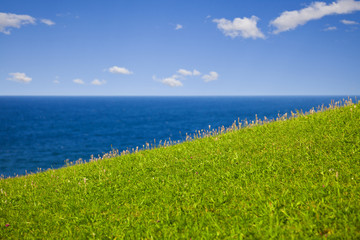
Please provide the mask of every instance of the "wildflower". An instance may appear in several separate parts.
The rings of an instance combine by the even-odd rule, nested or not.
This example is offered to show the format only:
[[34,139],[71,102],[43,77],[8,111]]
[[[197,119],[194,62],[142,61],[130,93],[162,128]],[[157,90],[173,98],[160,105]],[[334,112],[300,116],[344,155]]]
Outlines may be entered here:
[[322,185],[322,187],[325,187],[325,185]]
[[9,227],[10,225],[11,224],[6,224],[5,227]]

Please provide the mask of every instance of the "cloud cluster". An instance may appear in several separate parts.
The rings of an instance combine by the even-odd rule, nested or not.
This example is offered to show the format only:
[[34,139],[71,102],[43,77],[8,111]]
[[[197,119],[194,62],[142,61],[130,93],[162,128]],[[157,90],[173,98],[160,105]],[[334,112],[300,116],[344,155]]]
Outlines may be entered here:
[[264,39],[265,37],[263,33],[258,29],[257,24],[259,18],[255,16],[250,17],[252,18],[236,18],[232,21],[224,18],[218,19],[214,19],[213,22],[217,23],[217,28],[221,30],[224,34],[225,36],[229,36],[233,38],[240,36],[244,38],[254,38],[252,39],[260,38]]
[[275,34],[286,31],[292,30],[299,26],[307,23],[308,21],[320,19],[328,15],[343,14],[347,14],[351,13],[355,11],[360,11],[360,2],[352,0],[337,0],[339,1],[328,4],[324,2],[314,2],[309,6],[300,10],[288,11],[284,12],[278,17],[269,23],[276,28],[273,32]]
[[[36,19],[35,18],[28,15],[21,15],[10,13],[4,13],[0,12],[0,32],[1,32],[8,35],[11,33],[10,29],[13,28],[19,28],[23,25],[31,24],[35,24],[36,23]],[[41,19],[40,21],[45,24],[50,26],[55,24],[54,22],[48,19]]]
[[[106,84],[106,81],[104,80],[95,79],[92,81],[91,82],[92,85],[97,85],[97,86],[101,85]],[[76,79],[74,79],[73,82],[80,85],[84,85],[85,83],[82,79],[78,78]]]
[[[195,69],[191,71],[189,70],[183,69],[179,69],[176,74],[174,74],[170,77],[158,80],[154,75],[152,80],[159,81],[163,84],[172,87],[179,87],[183,86],[183,80],[186,80],[186,77],[196,76],[200,76],[202,74],[197,70]],[[215,72],[213,71],[208,74],[201,76],[205,83],[206,82],[217,80],[219,75]]]
[[[326,2],[314,2],[308,6],[299,10],[287,11],[282,12],[279,16],[270,22],[269,25],[275,28],[272,32],[274,34],[292,30],[310,21],[320,19],[326,16],[331,15],[349,14],[360,10],[360,1],[350,0],[336,0],[338,1],[327,4]],[[246,17],[242,18],[234,18],[232,21],[224,18],[218,19],[214,19],[213,22],[217,23],[217,28],[222,31],[224,35],[233,38],[238,37],[255,39],[260,38],[265,39],[265,36],[257,26],[259,19],[256,15],[249,18]],[[355,25],[359,24],[358,22],[346,20],[342,20],[341,23],[349,25]],[[336,30],[336,27],[327,27],[325,31]]]
[[182,75],[185,76],[197,76],[201,74],[198,70],[194,69],[195,70],[191,71],[183,69],[179,69],[177,72]]
[[8,78],[8,80],[13,81],[24,83],[28,83],[32,81],[32,78],[27,76],[25,73],[16,72],[14,73],[9,73],[10,77],[11,76],[13,77]]
[[9,13],[0,13],[0,32],[4,33],[5,34],[10,34],[10,28],[19,28],[23,25],[30,24],[35,24],[36,20],[36,19],[28,15],[20,15]]
[[123,67],[114,66],[112,67],[111,67],[107,70],[111,73],[118,74],[123,74],[128,75],[133,74],[132,72],[127,69]]
[[[114,74],[120,74],[129,75],[134,73],[132,72],[127,69],[123,67],[114,66],[104,70]],[[95,85],[98,86],[103,85],[107,83],[107,81],[103,79],[101,80],[100,80],[96,78],[94,80],[90,82],[91,85]],[[77,78],[72,81],[76,84],[78,84],[82,85],[87,84],[82,79],[78,78]],[[59,80],[58,82],[57,79],[53,82],[55,83],[59,83]]]

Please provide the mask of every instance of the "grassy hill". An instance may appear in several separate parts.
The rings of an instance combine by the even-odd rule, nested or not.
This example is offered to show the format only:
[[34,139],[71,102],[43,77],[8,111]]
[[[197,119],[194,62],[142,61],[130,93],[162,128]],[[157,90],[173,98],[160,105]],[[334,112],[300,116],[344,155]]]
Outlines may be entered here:
[[310,239],[323,238],[360,239],[360,105],[348,103],[343,107],[332,107],[328,110],[278,121],[241,128],[233,126],[234,131],[206,137],[175,145],[118,156],[20,177],[0,180],[0,239],[74,239],[149,239],[153,238],[168,239],[212,239],[216,238],[227,239]]

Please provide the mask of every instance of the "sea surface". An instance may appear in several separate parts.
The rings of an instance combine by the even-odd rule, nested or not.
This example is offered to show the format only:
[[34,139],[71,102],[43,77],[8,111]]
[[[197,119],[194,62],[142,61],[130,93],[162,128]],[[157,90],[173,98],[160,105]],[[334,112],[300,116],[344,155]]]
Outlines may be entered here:
[[108,152],[114,149],[125,150],[143,146],[146,142],[151,143],[170,139],[176,141],[185,139],[186,133],[193,134],[196,130],[209,129],[209,124],[213,130],[221,126],[229,127],[235,120],[253,120],[256,114],[260,117],[275,118],[280,114],[301,109],[305,111],[323,104],[327,106],[333,100],[338,101],[349,96],[264,97],[9,97],[1,96],[0,101],[0,174],[6,177],[39,171],[38,169],[58,168],[64,166],[66,160],[75,161],[80,158],[88,160],[91,155],[97,156]]

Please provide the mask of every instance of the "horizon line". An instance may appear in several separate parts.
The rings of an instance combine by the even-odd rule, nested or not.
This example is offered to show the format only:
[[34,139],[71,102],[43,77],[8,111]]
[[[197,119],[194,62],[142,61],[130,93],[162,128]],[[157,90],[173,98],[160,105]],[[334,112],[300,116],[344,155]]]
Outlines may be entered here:
[[319,95],[313,94],[294,94],[284,95],[280,94],[278,95],[0,95],[0,97],[315,97],[319,96],[330,97],[340,97],[349,96],[347,97],[354,96],[360,96],[360,94],[317,94]]

